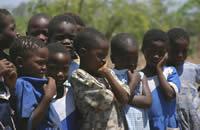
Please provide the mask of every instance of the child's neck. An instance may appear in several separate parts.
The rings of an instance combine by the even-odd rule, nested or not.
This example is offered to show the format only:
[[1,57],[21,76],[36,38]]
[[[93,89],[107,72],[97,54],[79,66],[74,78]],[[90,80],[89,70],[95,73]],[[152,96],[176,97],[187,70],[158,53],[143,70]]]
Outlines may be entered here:
[[151,66],[147,65],[146,65],[144,69],[142,70],[147,77],[149,77],[157,75],[156,67]]

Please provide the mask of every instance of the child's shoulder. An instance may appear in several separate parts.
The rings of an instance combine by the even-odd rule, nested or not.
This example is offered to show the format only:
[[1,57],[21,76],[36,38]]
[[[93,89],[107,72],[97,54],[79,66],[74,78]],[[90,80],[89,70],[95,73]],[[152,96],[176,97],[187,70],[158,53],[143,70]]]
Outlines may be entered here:
[[174,74],[172,73],[177,73],[176,68],[172,66],[164,66],[163,69],[163,74],[167,77],[170,75]]

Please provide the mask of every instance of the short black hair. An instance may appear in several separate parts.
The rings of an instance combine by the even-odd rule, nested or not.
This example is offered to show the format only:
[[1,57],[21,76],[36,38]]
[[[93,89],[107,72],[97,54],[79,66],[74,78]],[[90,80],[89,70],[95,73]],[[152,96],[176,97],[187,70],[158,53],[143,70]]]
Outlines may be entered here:
[[32,21],[36,19],[44,18],[50,20],[50,16],[46,15],[48,14],[42,13],[38,13],[34,15],[29,19],[27,29],[27,33],[29,31]]
[[181,38],[184,38],[185,39],[189,42],[190,41],[189,34],[182,28],[173,28],[169,30],[167,34],[168,34],[169,40],[170,45],[172,45],[176,43],[176,39],[177,40]]
[[78,15],[74,13],[68,12],[63,15],[66,15],[71,16],[75,21],[77,25],[79,25],[85,27],[86,26],[84,22],[79,15]]
[[50,39],[58,27],[60,23],[61,24],[63,22],[71,23],[72,24],[76,25],[76,24],[75,20],[70,16],[66,15],[61,14],[63,15],[58,15],[53,17],[50,21],[50,22],[48,26],[48,35],[49,39]]
[[8,10],[4,9],[0,9],[0,32],[5,28],[5,24],[7,23],[4,22],[5,16],[11,16],[11,14]]
[[123,51],[122,52],[127,49],[127,48],[130,44],[135,47],[137,48],[137,44],[135,39],[131,34],[127,33],[120,33],[116,35],[112,38],[111,43],[111,54],[114,55],[119,54],[119,51]]
[[45,43],[43,41],[39,40],[36,38],[28,36],[21,36],[17,38],[16,38],[14,42],[12,44],[9,51],[11,60],[14,62],[15,62],[16,58],[19,56],[25,58],[29,57],[28,56],[28,52],[33,51],[36,49],[46,47]]
[[70,52],[66,49],[64,45],[55,43],[51,43],[47,45],[47,47],[49,51],[50,54],[61,53],[63,53],[71,56]]
[[144,53],[144,49],[149,48],[152,44],[153,42],[158,41],[162,41],[164,43],[168,45],[169,39],[167,33],[159,29],[150,29],[150,30],[146,32],[143,38],[142,50]]
[[105,35],[93,28],[85,28],[84,30],[79,33],[78,34],[75,38],[74,41],[74,45],[75,51],[79,54],[81,48],[84,48],[89,49],[94,48],[98,46],[99,40],[106,40],[106,39]]

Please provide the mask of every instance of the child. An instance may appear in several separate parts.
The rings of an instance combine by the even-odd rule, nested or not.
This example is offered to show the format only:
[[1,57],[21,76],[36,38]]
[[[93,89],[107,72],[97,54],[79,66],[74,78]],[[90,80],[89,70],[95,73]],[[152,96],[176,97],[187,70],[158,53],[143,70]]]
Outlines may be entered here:
[[5,9],[0,9],[0,59],[5,59],[9,60],[9,56],[6,53],[2,52],[6,49],[8,49],[15,38],[16,37],[15,26],[15,21],[11,14],[10,13],[10,12]]
[[166,33],[161,30],[157,29],[151,29],[145,33],[143,40],[142,49],[142,51],[145,57],[146,62],[146,66],[144,67],[143,71],[147,77],[149,86],[152,94],[152,104],[150,108],[148,113],[149,117],[150,127],[151,130],[159,130],[174,129],[178,129],[178,125],[176,117],[176,96],[179,91],[180,87],[180,81],[177,73],[175,68],[173,67],[167,67],[166,68],[165,63],[167,59],[168,43],[168,37]]
[[15,41],[12,45],[10,49],[10,55],[12,60],[17,67],[18,72],[19,76],[16,83],[16,89],[15,93],[17,97],[17,124],[19,130],[25,130],[34,129],[38,130],[51,129],[56,129],[60,128],[60,121],[57,114],[52,106],[51,101],[53,97],[56,93],[56,88],[55,81],[51,78],[45,78],[46,72],[47,70],[46,65],[48,57],[48,50],[45,46],[45,43],[35,38],[27,37],[21,37]]
[[57,90],[57,95],[56,99],[53,103],[53,107],[54,106],[56,111],[58,114],[61,121],[62,127],[63,130],[76,130],[75,119],[75,108],[73,96],[72,89],[67,79],[69,67],[71,62],[71,56],[69,52],[65,49],[64,45],[52,43],[47,46],[49,51],[49,57],[47,66],[48,70],[48,76],[50,76],[54,78],[56,82]]
[[136,43],[134,39],[130,34],[126,33],[120,33],[113,37],[111,41],[111,59],[115,66],[114,71],[118,78],[124,83],[129,85],[132,95],[133,98],[129,100],[129,105],[124,106],[124,113],[128,127],[128,130],[149,130],[149,123],[147,109],[151,104],[151,93],[146,78],[142,72],[136,73],[138,72],[134,72],[137,66],[138,56],[138,49]]
[[185,61],[187,57],[187,53],[189,49],[190,39],[188,33],[184,30],[180,28],[174,28],[170,30],[169,29],[168,34],[170,42],[170,48],[168,62],[167,60],[168,65],[170,65],[175,66],[179,75],[181,82],[181,87],[180,92],[177,99],[177,113],[180,119],[180,124],[183,130],[187,129],[192,130],[199,130],[200,128],[199,124],[200,120],[197,115],[198,115],[197,109],[199,105],[199,97],[198,92],[196,87],[200,82],[200,66],[197,65],[192,63],[188,62]]
[[69,70],[69,77],[70,77],[73,71],[79,68],[79,63],[75,60],[79,57],[77,57],[73,47],[73,41],[75,36],[77,32],[76,23],[72,17],[67,15],[59,15],[57,16],[56,16],[50,21],[49,26],[49,42],[56,42],[62,44],[66,47],[66,49],[70,51],[72,56],[73,61],[71,63]]
[[10,12],[5,9],[0,9],[0,129],[13,130],[15,129],[15,125],[12,118],[13,117],[13,113],[10,104],[12,105],[11,97],[13,93],[17,76],[15,67],[12,63],[7,60],[9,60],[9,56],[5,53],[4,52],[5,49],[8,49],[12,42],[16,36],[15,29],[15,22]]
[[78,34],[74,42],[75,49],[80,57],[80,68],[73,72],[71,79],[71,82],[73,87],[75,98],[75,102],[79,111],[82,115],[81,123],[80,128],[82,130],[124,130],[124,126],[123,121],[121,110],[121,104],[127,104],[129,97],[129,89],[126,85],[119,81],[112,71],[112,70],[103,66],[106,62],[106,58],[108,54],[109,45],[104,35],[92,28],[88,28]]
[[48,39],[48,26],[50,19],[50,17],[45,14],[41,13],[38,13],[31,17],[28,23],[28,25],[26,35],[28,36],[32,36],[37,38],[45,42],[46,43]]

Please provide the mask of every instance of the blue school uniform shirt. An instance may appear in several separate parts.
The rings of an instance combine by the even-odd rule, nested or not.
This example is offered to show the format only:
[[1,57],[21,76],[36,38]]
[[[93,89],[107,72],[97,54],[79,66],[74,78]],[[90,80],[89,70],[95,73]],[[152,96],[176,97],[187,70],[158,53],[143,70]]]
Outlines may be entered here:
[[[178,126],[178,124],[176,116],[176,100],[175,98],[169,101],[165,99],[164,95],[160,87],[159,80],[157,75],[150,77],[147,78],[151,93],[152,93],[152,104],[148,111],[149,118],[150,124],[150,129],[153,130],[165,130],[168,128],[177,128]],[[179,77],[174,67],[163,67],[163,73],[166,79],[171,86],[177,94],[180,90],[180,82]]]
[[[128,130],[150,130],[149,125],[148,114],[146,109],[145,109],[134,107],[130,105],[125,105],[123,108],[123,113],[125,117],[127,125]],[[128,84],[128,71],[127,69],[119,70],[113,69],[115,70],[113,70],[115,74],[119,79],[121,81],[126,84]],[[141,85],[143,84],[139,84],[136,88],[134,94],[137,95],[142,95],[142,87]],[[140,71],[141,77],[142,78],[144,74],[141,72]]]
[[68,73],[68,81],[71,77],[73,72],[79,68],[79,63],[73,60],[70,65]]
[[53,105],[58,115],[61,122],[62,128],[64,130],[76,130],[77,128],[77,124],[76,119],[77,117],[77,113],[75,109],[74,99],[73,92],[71,85],[67,80],[64,84],[66,87],[66,93],[62,98],[58,99],[53,102]]
[[184,62],[184,63],[178,66],[177,67],[177,71],[179,75],[181,82],[181,87],[180,92],[177,97],[177,113],[179,118],[180,126],[184,129],[196,130],[200,130],[200,125],[199,127],[200,121],[200,115],[198,109],[200,106],[199,94],[197,90],[197,87],[200,82],[200,65],[195,64],[188,62]]
[[[15,92],[17,99],[17,119],[24,118],[28,119],[28,129],[31,129],[32,113],[36,108],[42,99],[43,93],[44,95],[43,89],[43,85],[48,82],[47,79],[38,78],[28,77],[21,77],[17,79],[16,86],[16,92]],[[40,123],[36,129],[37,130],[61,130],[61,124],[58,116],[54,108],[51,103],[50,103],[49,107],[45,114],[44,121]]]

